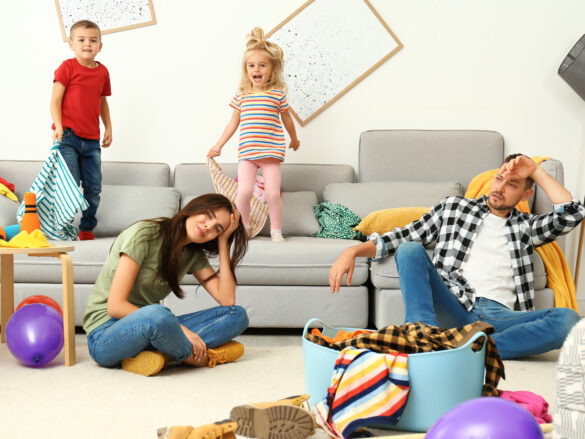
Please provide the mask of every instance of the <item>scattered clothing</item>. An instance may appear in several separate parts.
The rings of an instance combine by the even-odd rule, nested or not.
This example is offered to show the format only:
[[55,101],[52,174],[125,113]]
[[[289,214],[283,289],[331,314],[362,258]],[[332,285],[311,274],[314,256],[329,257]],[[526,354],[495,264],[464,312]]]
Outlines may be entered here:
[[370,425],[396,425],[399,421],[405,406],[409,391],[408,364],[408,354],[392,353],[381,354],[365,349],[357,349],[353,347],[347,347],[341,351],[335,363],[332,379],[325,399],[315,405],[314,409],[317,421],[332,437],[340,439],[349,437],[356,429]]
[[339,330],[334,337],[330,337],[323,335],[318,328],[311,329],[311,334],[322,338],[326,341],[330,343],[334,343],[335,342],[348,340],[353,338],[361,334],[371,333],[373,331],[367,330],[359,330],[351,331],[347,332],[343,330]]
[[[368,349],[376,352],[383,353],[399,352],[408,354],[443,350],[456,348],[462,346],[475,334],[480,331],[484,332],[487,336],[485,366],[486,372],[482,396],[499,396],[497,388],[500,378],[505,378],[504,366],[493,340],[490,336],[494,331],[494,327],[484,322],[478,321],[458,328],[445,329],[420,323],[407,323],[403,325],[389,326],[374,332],[360,335],[350,340],[331,343],[322,338],[308,333],[305,337],[311,342],[338,350],[351,346]],[[472,349],[475,351],[479,350],[483,344],[481,338],[473,342]]]
[[[554,294],[555,307],[567,307],[579,312],[576,297],[576,291],[570,268],[567,263],[562,250],[556,242],[550,242],[535,249],[540,256],[544,264],[547,275],[547,286],[552,289]],[[470,198],[478,198],[489,193],[491,182],[499,169],[494,169],[477,175],[471,182],[468,187],[465,197]],[[530,214],[528,202],[524,200],[519,203],[516,207],[517,210],[526,214]],[[532,160],[539,164],[548,159],[541,157],[532,157]]]
[[53,247],[47,240],[40,230],[37,229],[30,233],[23,231],[18,234],[8,241],[0,240],[0,247],[15,248],[42,248]]
[[0,184],[2,184],[8,188],[11,192],[14,192],[15,190],[15,186],[14,184],[7,181],[4,178],[0,177]]
[[502,398],[514,402],[518,404],[530,412],[535,417],[539,424],[551,423],[553,419],[548,413],[549,404],[544,398],[530,391],[500,391],[500,398]]
[[313,207],[316,218],[321,226],[316,236],[322,238],[351,239],[357,239],[365,242],[366,237],[361,232],[353,230],[361,221],[359,216],[343,205],[328,202],[324,202]]
[[[58,149],[60,144],[56,142],[50,150],[50,154],[28,192],[36,193],[37,212],[40,220],[42,233],[50,239],[63,240],[74,240],[78,235],[78,228],[72,224],[74,218],[77,213],[88,208],[88,204],[74,180],[62,156]],[[23,201],[17,212],[17,217],[20,222],[24,213],[25,206]]]
[[[265,191],[264,183],[264,179],[262,175],[257,174],[254,179],[253,191],[253,195],[259,200],[264,203],[265,202],[264,195],[264,189]],[[238,183],[238,178],[236,175],[235,182]]]
[[[17,196],[13,193],[13,188],[12,190],[7,186],[4,183],[0,182],[0,195],[2,195],[12,200],[13,201],[18,202],[18,200]],[[5,181],[6,180],[0,179],[1,180]]]

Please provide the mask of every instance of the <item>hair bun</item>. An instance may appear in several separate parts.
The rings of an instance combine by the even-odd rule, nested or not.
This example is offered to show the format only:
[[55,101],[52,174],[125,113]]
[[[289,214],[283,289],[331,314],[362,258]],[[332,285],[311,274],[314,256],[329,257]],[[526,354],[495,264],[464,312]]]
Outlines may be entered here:
[[264,41],[264,31],[259,27],[254,27],[249,35],[247,35],[247,47],[250,47],[255,45],[260,42]]

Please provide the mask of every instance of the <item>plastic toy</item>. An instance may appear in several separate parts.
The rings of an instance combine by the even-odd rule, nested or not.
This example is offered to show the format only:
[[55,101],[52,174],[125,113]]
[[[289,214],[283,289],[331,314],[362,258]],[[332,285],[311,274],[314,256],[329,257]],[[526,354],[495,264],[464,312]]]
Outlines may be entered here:
[[5,240],[6,240],[6,233],[2,227],[0,225],[0,239]]
[[47,305],[51,307],[57,311],[62,317],[63,315],[62,309],[59,304],[53,299],[45,295],[34,295],[28,297],[21,301],[16,310],[18,310],[23,307],[35,303],[39,303]]
[[18,234],[21,230],[20,229],[20,224],[16,224],[12,225],[3,227],[6,234],[6,236],[5,240],[8,241]]
[[28,192],[24,194],[24,198],[25,210],[20,225],[21,231],[26,231],[30,233],[37,229],[41,229],[40,221],[37,212],[36,198],[36,194],[32,192]]

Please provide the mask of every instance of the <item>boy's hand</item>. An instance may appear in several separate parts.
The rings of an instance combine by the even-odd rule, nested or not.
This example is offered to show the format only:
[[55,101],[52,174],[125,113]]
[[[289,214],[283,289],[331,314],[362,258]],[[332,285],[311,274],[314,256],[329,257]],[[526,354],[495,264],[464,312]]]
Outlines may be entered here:
[[295,152],[300,146],[300,141],[297,139],[295,139],[290,141],[289,148],[292,148]]
[[216,145],[214,145],[209,151],[207,155],[208,157],[213,158],[221,155],[221,148]]
[[53,130],[52,139],[54,144],[57,140],[60,142],[62,141],[63,132],[63,128],[61,127],[56,127],[54,131]]
[[104,133],[104,136],[102,142],[102,147],[105,148],[109,147],[111,145],[112,141],[112,131],[108,129],[106,129]]

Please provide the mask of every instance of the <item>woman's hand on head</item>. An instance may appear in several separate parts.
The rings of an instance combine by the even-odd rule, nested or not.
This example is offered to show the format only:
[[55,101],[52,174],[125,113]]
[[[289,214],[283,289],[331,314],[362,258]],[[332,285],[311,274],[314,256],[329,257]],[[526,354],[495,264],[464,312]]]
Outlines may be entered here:
[[221,239],[225,239],[227,240],[238,227],[240,219],[240,214],[236,207],[234,205],[233,210],[233,211],[230,215],[230,222],[227,228],[220,234],[218,238]]

